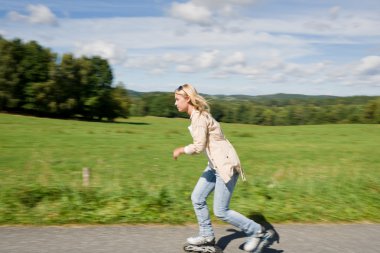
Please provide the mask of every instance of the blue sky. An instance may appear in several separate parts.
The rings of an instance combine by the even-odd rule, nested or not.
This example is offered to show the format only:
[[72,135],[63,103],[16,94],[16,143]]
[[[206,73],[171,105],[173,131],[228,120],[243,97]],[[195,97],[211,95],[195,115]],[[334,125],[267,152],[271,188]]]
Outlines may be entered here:
[[25,41],[34,40],[60,54],[67,53],[90,56],[99,55],[109,60],[114,71],[114,83],[122,82],[128,89],[140,91],[172,91],[182,83],[192,83],[201,93],[216,94],[243,94],[256,95],[282,93],[349,96],[354,95],[380,95],[380,0],[353,1],[319,0],[185,0],[178,1],[158,0],[89,0],[78,1],[30,0],[0,1],[0,35],[8,39],[20,38]]

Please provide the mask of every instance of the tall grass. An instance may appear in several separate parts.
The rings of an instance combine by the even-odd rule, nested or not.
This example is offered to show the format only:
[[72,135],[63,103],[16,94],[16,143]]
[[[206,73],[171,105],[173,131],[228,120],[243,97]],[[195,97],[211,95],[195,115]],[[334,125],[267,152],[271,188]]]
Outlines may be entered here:
[[[5,114],[0,114],[0,223],[9,224],[120,223],[178,223],[195,222],[190,196],[192,189],[206,164],[205,156],[181,156],[177,162],[172,159],[172,151],[175,147],[187,144],[192,141],[187,129],[189,121],[185,119],[172,119],[149,117],[138,117],[113,123],[87,122],[49,119]],[[380,125],[336,125],[269,127],[233,124],[222,124],[225,134],[237,149],[248,178],[247,182],[239,182],[230,207],[248,216],[260,213],[273,222],[367,221],[380,222]],[[82,186],[82,167],[91,167],[90,187]]]

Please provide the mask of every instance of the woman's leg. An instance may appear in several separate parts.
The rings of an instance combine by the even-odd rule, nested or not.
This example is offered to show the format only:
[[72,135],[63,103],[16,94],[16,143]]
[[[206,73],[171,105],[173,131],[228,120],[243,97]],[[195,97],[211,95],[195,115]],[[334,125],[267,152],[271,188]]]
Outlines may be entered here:
[[208,166],[198,181],[192,193],[191,198],[199,226],[200,236],[214,236],[214,232],[212,226],[209,211],[206,200],[210,193],[214,190],[215,186],[216,178],[215,171]]
[[216,182],[214,196],[214,212],[215,216],[226,222],[239,228],[249,236],[257,233],[261,231],[261,225],[251,220],[239,213],[229,209],[229,206],[232,195],[234,189],[239,176],[236,172],[231,179],[227,184],[220,178],[218,174],[216,174]]

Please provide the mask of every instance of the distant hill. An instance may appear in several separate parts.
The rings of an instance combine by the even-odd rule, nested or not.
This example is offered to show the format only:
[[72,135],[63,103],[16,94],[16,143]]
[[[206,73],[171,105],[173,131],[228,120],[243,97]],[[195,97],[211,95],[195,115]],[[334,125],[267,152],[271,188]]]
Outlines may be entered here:
[[[319,95],[312,95],[294,94],[276,93],[278,94],[260,95],[255,96],[249,95],[243,95],[239,94],[235,95],[218,95],[200,94],[207,98],[213,100],[236,101],[236,102],[251,101],[259,103],[270,104],[275,101],[281,102],[292,101],[296,102],[298,101],[307,102],[320,101],[331,102],[331,104],[335,104],[340,103],[344,104],[349,101],[349,104],[364,104],[370,100],[380,97],[378,96],[341,96]],[[128,90],[130,97],[140,98],[144,96],[150,96],[164,94],[169,94],[172,92],[140,92],[132,90]]]
[[161,92],[157,91],[147,92],[141,92],[128,89],[127,89],[129,96],[134,97],[138,97],[154,95],[163,94],[168,94],[171,92]]
[[209,97],[223,99],[232,100],[236,99],[237,100],[281,100],[300,99],[311,99],[309,98],[315,99],[319,99],[340,98],[336,96],[320,95],[312,95],[294,94],[276,93],[278,94],[262,95],[253,96],[249,95],[205,95]]
[[[320,95],[286,94],[282,93],[277,94],[253,96],[247,95],[214,95],[202,94],[208,101],[212,110],[213,115],[218,122],[251,124],[260,125],[290,125],[351,123],[380,123],[380,96],[353,96],[348,97]],[[128,91],[131,98],[130,116],[144,116],[148,115],[162,117],[184,117],[184,114],[180,113],[174,105],[174,99],[173,92],[144,92]]]

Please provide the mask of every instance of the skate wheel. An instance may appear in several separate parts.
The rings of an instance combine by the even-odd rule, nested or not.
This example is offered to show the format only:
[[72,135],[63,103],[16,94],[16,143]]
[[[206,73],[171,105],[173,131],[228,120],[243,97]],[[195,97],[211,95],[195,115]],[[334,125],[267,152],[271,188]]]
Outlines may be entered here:
[[194,253],[198,252],[200,251],[196,251],[194,250],[194,246],[188,243],[185,243],[183,247],[183,249],[185,252]]
[[215,250],[215,253],[223,253],[223,251],[220,247],[216,246],[214,246]]
[[219,247],[215,245],[213,246],[198,246],[192,245],[188,243],[187,243],[185,244],[184,244],[183,248],[185,252],[194,253],[223,253],[222,249]]

